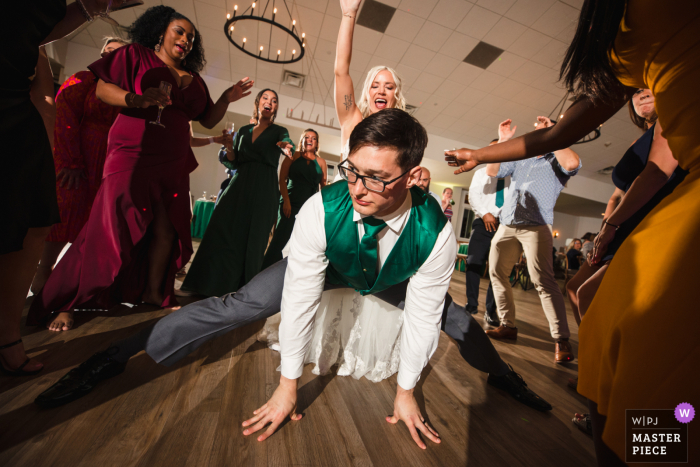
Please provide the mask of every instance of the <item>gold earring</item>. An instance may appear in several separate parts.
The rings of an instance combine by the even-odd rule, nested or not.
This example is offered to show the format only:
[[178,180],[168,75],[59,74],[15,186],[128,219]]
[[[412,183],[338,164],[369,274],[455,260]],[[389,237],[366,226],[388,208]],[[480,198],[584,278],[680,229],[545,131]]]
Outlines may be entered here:
[[161,48],[161,46],[163,39],[163,35],[161,35],[159,39],[159,42],[154,48],[156,52],[159,52]]

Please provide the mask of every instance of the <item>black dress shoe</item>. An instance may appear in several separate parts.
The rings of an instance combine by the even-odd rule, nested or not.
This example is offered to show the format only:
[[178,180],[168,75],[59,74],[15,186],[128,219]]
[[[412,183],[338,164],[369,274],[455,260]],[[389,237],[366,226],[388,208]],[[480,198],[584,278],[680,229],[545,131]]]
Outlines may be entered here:
[[78,367],[71,370],[56,383],[38,396],[34,402],[42,408],[51,408],[60,406],[82,397],[90,392],[98,382],[116,376],[124,371],[126,364],[118,362],[112,358],[114,348],[96,353]]
[[521,376],[513,370],[512,366],[508,365],[511,371],[503,376],[497,376],[490,374],[487,379],[488,383],[498,388],[506,391],[514,397],[518,401],[534,409],[541,411],[547,411],[552,410],[552,406],[546,401],[529,389]]
[[478,306],[472,305],[467,305],[466,307],[465,305],[465,310],[469,313],[473,315],[478,313]]

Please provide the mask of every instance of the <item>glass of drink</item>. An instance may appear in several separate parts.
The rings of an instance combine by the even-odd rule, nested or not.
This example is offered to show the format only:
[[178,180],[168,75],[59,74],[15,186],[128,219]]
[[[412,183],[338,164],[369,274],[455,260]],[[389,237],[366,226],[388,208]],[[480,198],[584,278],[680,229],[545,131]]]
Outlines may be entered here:
[[234,130],[234,122],[226,122],[226,124],[225,128],[227,133],[229,134],[233,134]]
[[[161,81],[159,89],[164,92],[169,98],[172,87],[170,83],[165,81]],[[149,122],[149,123],[157,125],[165,129],[165,126],[160,121],[161,115],[163,110],[165,106],[159,105],[159,110],[157,120]]]

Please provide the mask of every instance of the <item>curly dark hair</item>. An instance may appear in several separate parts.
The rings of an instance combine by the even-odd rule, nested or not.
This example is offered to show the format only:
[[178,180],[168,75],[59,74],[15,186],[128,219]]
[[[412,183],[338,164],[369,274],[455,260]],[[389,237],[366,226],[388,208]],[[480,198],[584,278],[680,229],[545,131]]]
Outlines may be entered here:
[[129,38],[132,43],[137,43],[147,48],[154,49],[170,23],[175,20],[186,20],[192,24],[195,30],[195,39],[191,50],[184,61],[183,66],[185,69],[199,73],[203,68],[206,63],[203,43],[201,35],[192,21],[172,8],[162,5],[149,8],[139,17],[135,21],[129,28]]

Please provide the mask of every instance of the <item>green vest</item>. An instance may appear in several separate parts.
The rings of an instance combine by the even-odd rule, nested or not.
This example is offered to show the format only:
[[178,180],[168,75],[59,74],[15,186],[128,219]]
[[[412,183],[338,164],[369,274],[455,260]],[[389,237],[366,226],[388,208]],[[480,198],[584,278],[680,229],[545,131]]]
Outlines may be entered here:
[[412,202],[411,213],[398,240],[381,268],[374,286],[370,288],[365,279],[359,259],[359,239],[358,228],[353,219],[353,206],[346,181],[340,181],[323,188],[321,192],[324,206],[325,218],[324,224],[327,245],[326,253],[329,263],[326,272],[326,280],[332,284],[350,287],[364,295],[377,293],[406,280],[415,274],[431,253],[439,234],[443,229],[447,220],[436,200],[415,186],[410,191]]

